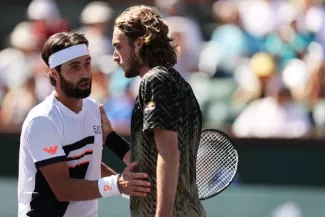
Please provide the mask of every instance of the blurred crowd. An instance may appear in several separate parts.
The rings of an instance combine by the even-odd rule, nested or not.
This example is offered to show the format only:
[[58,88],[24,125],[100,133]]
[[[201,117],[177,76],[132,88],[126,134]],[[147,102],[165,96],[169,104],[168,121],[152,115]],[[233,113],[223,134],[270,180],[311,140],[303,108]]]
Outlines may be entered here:
[[[212,2],[211,13],[212,30],[209,36],[205,37],[202,32],[202,27],[196,19],[183,12],[184,2],[177,0],[157,0],[153,3],[161,12],[170,29],[170,36],[174,37],[180,47],[178,62],[175,67],[192,86],[201,106],[205,127],[221,128],[226,127],[237,137],[305,137],[316,131],[325,134],[325,9],[321,0],[218,0]],[[20,126],[30,109],[45,98],[54,89],[46,76],[48,69],[39,55],[44,41],[52,34],[59,31],[76,30],[83,32],[91,43],[89,47],[92,57],[93,84],[91,96],[104,105],[105,109],[115,128],[121,133],[128,135],[133,104],[138,90],[139,78],[125,79],[121,70],[112,59],[113,48],[111,44],[112,22],[114,18],[114,8],[106,2],[92,1],[84,6],[79,18],[81,25],[77,28],[61,15],[60,9],[54,0],[32,0],[26,11],[28,19],[17,24],[10,34],[9,39],[10,44],[0,52],[0,123],[3,128],[11,126]]]

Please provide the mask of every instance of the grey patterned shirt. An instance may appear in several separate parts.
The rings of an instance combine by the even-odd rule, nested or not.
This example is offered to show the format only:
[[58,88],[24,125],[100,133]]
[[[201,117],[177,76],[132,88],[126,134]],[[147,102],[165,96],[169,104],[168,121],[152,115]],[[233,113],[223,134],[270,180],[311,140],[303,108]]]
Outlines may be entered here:
[[154,139],[153,128],[161,128],[178,132],[178,143],[180,154],[180,172],[175,200],[174,211],[173,217],[205,217],[206,215],[202,205],[198,197],[198,190],[196,184],[196,159],[200,136],[202,125],[202,118],[200,108],[195,96],[190,86],[175,69],[162,67],[160,66],[152,69],[144,76],[140,84],[139,93],[136,99],[134,109],[132,114],[131,131],[131,162],[139,161],[139,165],[136,171],[148,173],[150,181],[153,187],[151,193],[146,197],[131,197],[131,217],[154,217],[156,212],[156,167],[158,154]]

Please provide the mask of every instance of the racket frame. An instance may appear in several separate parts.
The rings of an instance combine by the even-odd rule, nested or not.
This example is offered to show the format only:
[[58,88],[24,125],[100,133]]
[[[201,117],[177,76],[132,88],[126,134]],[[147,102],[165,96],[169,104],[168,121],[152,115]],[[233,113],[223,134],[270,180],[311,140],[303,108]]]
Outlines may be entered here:
[[[235,144],[231,138],[225,133],[220,130],[211,128],[205,128],[201,130],[201,134],[206,131],[211,131],[216,132],[221,135],[228,139],[233,147],[235,151],[237,158],[238,159],[235,166],[236,166],[235,173],[229,183],[221,190],[207,197],[200,197],[198,198],[202,201],[209,199],[218,195],[221,193],[230,186],[230,185],[234,180],[236,176],[238,171],[239,161],[239,156],[238,151]],[[201,136],[200,139],[201,141]]]

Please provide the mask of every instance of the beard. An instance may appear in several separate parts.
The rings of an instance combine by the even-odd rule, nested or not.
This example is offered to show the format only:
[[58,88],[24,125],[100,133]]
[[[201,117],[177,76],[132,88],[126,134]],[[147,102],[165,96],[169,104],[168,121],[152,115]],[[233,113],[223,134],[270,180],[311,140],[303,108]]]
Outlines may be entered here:
[[[85,98],[89,96],[91,92],[92,82],[92,80],[90,79],[83,78],[78,81],[76,85],[68,81],[59,73],[58,72],[60,79],[60,86],[64,94],[68,97],[77,99],[81,99]],[[79,86],[85,82],[89,82],[89,88],[85,89],[80,89]]]
[[123,69],[125,77],[128,78],[132,78],[138,76],[140,73],[141,66],[142,68],[144,64],[142,62],[141,58],[135,53],[134,48],[131,52],[130,57],[130,61],[128,65],[129,65],[128,67]]

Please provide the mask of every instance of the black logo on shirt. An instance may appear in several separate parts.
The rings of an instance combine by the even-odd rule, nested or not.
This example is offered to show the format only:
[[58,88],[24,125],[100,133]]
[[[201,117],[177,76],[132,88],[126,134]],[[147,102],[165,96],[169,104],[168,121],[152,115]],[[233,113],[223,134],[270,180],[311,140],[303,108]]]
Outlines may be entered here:
[[102,134],[102,130],[101,126],[95,125],[93,125],[94,133],[97,134]]

